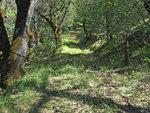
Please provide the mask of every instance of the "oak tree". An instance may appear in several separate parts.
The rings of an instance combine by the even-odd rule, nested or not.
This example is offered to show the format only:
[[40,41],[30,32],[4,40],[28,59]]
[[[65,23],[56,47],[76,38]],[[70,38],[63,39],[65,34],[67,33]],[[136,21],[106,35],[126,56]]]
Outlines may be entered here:
[[1,65],[0,63],[1,69],[1,86],[4,90],[5,89],[10,85],[14,82],[13,81],[21,77],[24,73],[24,61],[26,57],[28,46],[33,37],[33,35],[31,31],[30,30],[30,23],[32,15],[33,15],[34,9],[36,7],[38,0],[16,0],[17,10],[17,14],[15,27],[13,39],[12,43],[10,44],[8,37],[7,32],[4,25],[2,12],[0,15],[0,49],[2,50]]

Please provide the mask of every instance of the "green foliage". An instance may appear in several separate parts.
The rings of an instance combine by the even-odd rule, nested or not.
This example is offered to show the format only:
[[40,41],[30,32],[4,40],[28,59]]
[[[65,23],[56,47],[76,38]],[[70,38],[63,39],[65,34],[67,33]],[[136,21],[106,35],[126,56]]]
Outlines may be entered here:
[[15,6],[15,1],[7,2],[9,1],[2,1],[1,3],[2,5],[0,7],[2,7],[4,10],[5,8],[6,16],[8,18],[4,19],[5,24],[6,22],[5,26],[7,30],[7,33],[10,38],[10,40],[12,40],[14,31],[13,31],[15,27],[15,19],[16,13],[17,9],[16,11],[17,8]]
[[87,20],[86,24],[87,30],[88,33],[92,35],[92,37],[95,36],[100,39],[105,38],[108,36],[106,35],[111,35],[119,37],[123,35],[127,35],[132,32],[131,28],[139,24],[141,25],[146,23],[145,19],[147,19],[148,18],[147,13],[144,7],[142,2],[132,1],[127,1],[123,0],[118,2],[117,0],[113,0],[109,1],[110,0],[104,1],[96,0],[92,1],[88,0],[83,1],[77,0],[77,10],[80,10],[80,12],[77,12],[77,20],[81,22],[82,23],[85,18]]
[[150,58],[146,57],[145,56],[144,61],[145,61],[149,63],[150,63]]
[[31,60],[33,58],[34,60],[35,56],[37,58],[43,57],[41,58],[47,57],[47,58],[51,56],[52,56],[56,48],[54,42],[47,38],[44,38],[42,43],[41,43],[37,49],[35,49],[34,53],[31,57]]

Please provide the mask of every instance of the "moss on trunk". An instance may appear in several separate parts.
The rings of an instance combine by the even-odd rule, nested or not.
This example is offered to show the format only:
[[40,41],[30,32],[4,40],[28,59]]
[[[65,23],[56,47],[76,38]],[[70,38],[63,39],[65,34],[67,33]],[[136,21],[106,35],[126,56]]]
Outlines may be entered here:
[[30,23],[33,12],[37,2],[39,1],[37,0],[32,0],[32,2],[29,0],[16,0],[17,8],[17,17],[16,21],[15,32],[12,45],[11,46],[10,51],[8,51],[8,55],[7,59],[4,60],[2,64],[2,68],[1,77],[2,75],[1,82],[1,86],[4,90],[5,89],[9,86],[12,85],[13,82],[18,79],[22,76],[23,76],[24,72],[24,61],[26,57],[28,46],[28,44],[32,41],[33,37],[33,35],[29,28],[30,28]]

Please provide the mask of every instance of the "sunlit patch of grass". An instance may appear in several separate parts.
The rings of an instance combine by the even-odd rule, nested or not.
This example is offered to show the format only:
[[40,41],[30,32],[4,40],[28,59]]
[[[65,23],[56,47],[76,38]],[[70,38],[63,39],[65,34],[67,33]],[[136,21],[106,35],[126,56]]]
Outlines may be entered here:
[[63,46],[63,51],[61,51],[61,53],[65,53],[74,54],[79,54],[84,52],[79,48],[70,48],[67,46]]
[[88,49],[84,49],[83,52],[85,54],[92,54],[94,52]]
[[91,74],[87,73],[89,74],[85,74],[83,75],[77,76],[73,79],[71,81],[67,82],[67,85],[73,87],[71,88],[76,88],[74,89],[78,88],[80,89],[81,88],[86,88],[93,87],[93,88],[97,86],[98,84],[102,82],[100,78],[93,74]]

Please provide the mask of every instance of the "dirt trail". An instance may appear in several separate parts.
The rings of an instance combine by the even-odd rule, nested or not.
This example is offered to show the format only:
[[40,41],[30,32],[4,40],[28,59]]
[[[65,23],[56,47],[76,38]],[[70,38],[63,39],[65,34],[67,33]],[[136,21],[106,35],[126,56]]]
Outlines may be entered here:
[[[120,77],[122,76],[117,77],[118,75],[114,73],[115,74],[109,74],[102,72],[99,71],[95,65],[97,61],[94,61],[97,59],[91,53],[93,52],[88,49],[82,50],[78,45],[78,41],[74,35],[68,35],[68,38],[66,44],[61,48],[61,52],[57,54],[53,57],[56,59],[50,59],[52,60],[48,63],[52,63],[55,62],[54,68],[55,72],[53,75],[54,77],[48,80],[46,87],[42,90],[42,94],[41,98],[37,104],[33,107],[30,112],[49,113],[57,112],[68,113],[81,113],[85,112],[92,113],[108,113],[112,112],[123,113],[149,113],[148,110],[137,103],[133,103],[136,102],[129,97],[135,96],[130,91],[130,86],[127,85],[123,86],[120,81],[127,78],[124,76]],[[96,80],[94,79],[97,79],[101,82],[97,83],[95,82]],[[85,77],[83,76],[87,76],[87,78]],[[89,76],[93,76],[93,78],[91,77]],[[79,69],[82,68],[84,69]]]

